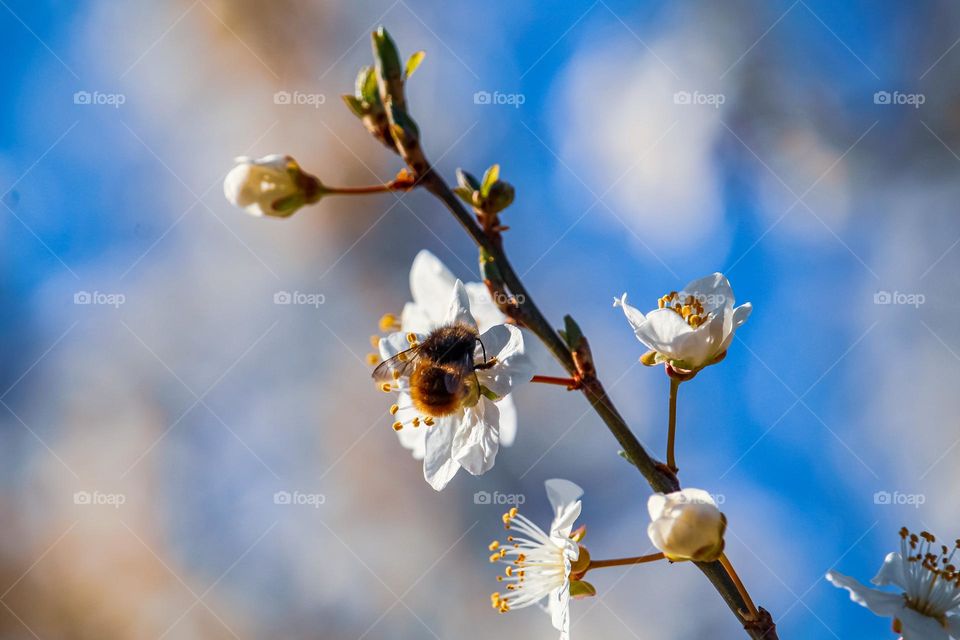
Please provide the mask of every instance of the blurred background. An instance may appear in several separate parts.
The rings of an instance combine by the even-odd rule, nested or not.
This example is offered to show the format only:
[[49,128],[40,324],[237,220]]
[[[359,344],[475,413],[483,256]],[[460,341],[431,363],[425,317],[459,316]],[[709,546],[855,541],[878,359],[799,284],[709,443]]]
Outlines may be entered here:
[[[831,568],[868,580],[905,526],[957,538],[960,339],[960,216],[960,7],[947,0],[830,2],[826,0],[491,2],[476,4],[404,0],[331,2],[228,0],[115,1],[1,0],[4,99],[0,104],[0,345],[0,638],[555,638],[549,619],[533,608],[498,617],[488,606],[496,569],[487,563],[486,542],[499,535],[501,506],[481,496],[521,496],[527,516],[548,524],[543,480],[561,475],[584,486],[588,545],[596,558],[647,553],[647,486],[579,395],[543,385],[518,391],[519,436],[483,478],[462,473],[439,495],[423,481],[420,465],[400,447],[364,359],[379,316],[408,301],[407,271],[416,251],[428,247],[465,281],[477,278],[475,249],[448,214],[426,194],[328,200],[285,221],[254,219],[226,204],[220,187],[234,155],[288,153],[330,184],[361,185],[389,179],[400,166],[340,104],[359,67],[370,62],[369,31],[385,23],[405,54],[424,48],[428,55],[408,90],[431,159],[450,179],[458,165],[478,173],[496,161],[519,195],[506,214],[508,252],[550,319],[572,312],[590,337],[606,386],[642,441],[659,456],[664,450],[668,379],[636,362],[642,350],[611,299],[625,291],[640,309],[694,278],[719,269],[755,310],[724,360],[681,388],[678,452],[682,481],[717,494],[729,519],[728,552],[756,600],[773,612],[783,638],[891,638],[890,623],[851,603],[822,577]],[[574,638],[741,638],[736,621],[694,566],[650,566],[590,574],[601,595],[572,606]],[[280,292],[309,294],[317,304],[274,304]],[[544,375],[558,371],[539,351]]]

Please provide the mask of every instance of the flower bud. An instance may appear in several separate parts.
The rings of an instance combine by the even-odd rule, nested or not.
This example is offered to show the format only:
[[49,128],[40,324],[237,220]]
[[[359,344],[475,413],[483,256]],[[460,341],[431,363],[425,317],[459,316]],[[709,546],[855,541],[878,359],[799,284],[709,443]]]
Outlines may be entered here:
[[648,527],[648,534],[653,544],[671,561],[690,560],[704,562],[718,560],[724,548],[725,516],[720,512],[710,494],[700,489],[685,489],[671,494],[653,494],[648,501],[648,508],[652,522]]
[[257,159],[242,156],[236,159],[237,165],[229,172],[224,181],[224,194],[228,201],[235,206],[245,209],[249,213],[256,216],[288,217],[304,205],[318,202],[325,192],[325,188],[317,178],[303,171],[292,157],[274,154]]

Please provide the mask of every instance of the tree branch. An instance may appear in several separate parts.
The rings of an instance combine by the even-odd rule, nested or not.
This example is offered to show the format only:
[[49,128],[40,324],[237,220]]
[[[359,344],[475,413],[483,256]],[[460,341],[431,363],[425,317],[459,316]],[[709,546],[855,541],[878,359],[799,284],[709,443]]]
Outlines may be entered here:
[[[510,263],[498,238],[487,235],[442,178],[431,167],[420,179],[419,185],[437,197],[456,218],[475,242],[494,262],[518,309],[518,320],[542,341],[560,364],[571,376],[581,379],[581,391],[622,448],[626,457],[643,475],[651,487],[658,492],[668,493],[680,490],[679,480],[665,466],[652,458],[637,439],[617,410],[598,378],[594,374],[584,378],[569,347],[542,314]],[[695,563],[711,582],[741,623],[739,611],[747,611],[747,606],[736,586],[719,561],[707,563]],[[778,636],[770,614],[761,608],[761,620],[743,625],[750,637],[759,640],[777,640]]]

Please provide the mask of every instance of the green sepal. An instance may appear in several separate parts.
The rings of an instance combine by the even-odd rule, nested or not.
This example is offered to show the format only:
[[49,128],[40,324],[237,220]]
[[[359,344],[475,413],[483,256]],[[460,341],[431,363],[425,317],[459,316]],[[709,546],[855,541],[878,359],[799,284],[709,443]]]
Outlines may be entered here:
[[570,582],[569,592],[571,597],[575,599],[579,599],[596,596],[597,592],[596,588],[591,584],[585,581],[579,580],[575,580]]
[[363,118],[366,114],[362,101],[357,97],[347,94],[343,94],[341,97],[351,112],[359,118]]

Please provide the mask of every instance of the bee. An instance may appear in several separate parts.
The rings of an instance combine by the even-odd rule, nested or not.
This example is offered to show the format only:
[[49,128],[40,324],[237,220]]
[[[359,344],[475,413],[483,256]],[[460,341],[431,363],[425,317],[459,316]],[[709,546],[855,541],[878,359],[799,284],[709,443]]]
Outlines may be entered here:
[[[480,385],[475,372],[492,367],[496,362],[496,358],[488,359],[476,328],[463,323],[456,323],[435,328],[422,342],[416,343],[411,333],[408,337],[413,346],[380,363],[373,372],[373,378],[384,385],[384,389],[389,390],[394,382],[401,378],[408,378],[409,391],[414,407],[422,413],[432,417],[443,417],[456,412],[459,408],[473,404],[479,399]],[[477,344],[481,347],[482,361],[477,363],[475,353]]]

